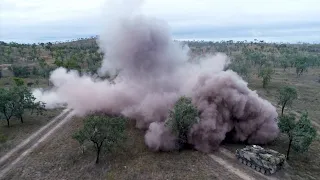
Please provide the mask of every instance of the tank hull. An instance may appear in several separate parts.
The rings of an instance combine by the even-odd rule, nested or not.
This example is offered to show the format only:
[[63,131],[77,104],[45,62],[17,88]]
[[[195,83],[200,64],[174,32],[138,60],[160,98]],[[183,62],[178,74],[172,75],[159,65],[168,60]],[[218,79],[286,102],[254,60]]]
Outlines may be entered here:
[[269,149],[265,149],[260,146],[254,145],[250,146],[246,146],[245,148],[236,150],[236,156],[239,161],[243,164],[248,166],[261,173],[264,174],[268,175],[273,174],[282,168],[285,161],[285,155],[282,154],[276,151]]

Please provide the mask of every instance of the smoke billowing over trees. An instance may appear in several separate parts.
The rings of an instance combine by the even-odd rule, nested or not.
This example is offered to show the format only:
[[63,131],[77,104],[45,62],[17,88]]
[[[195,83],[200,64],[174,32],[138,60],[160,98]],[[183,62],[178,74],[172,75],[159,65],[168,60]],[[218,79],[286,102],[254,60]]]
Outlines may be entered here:
[[222,71],[231,61],[226,55],[218,53],[213,55],[208,55],[195,62],[190,60],[188,55],[189,49],[186,45],[182,45],[173,41],[168,23],[158,19],[139,14],[137,10],[140,3],[116,3],[108,9],[106,29],[104,33],[99,36],[99,41],[100,48],[105,54],[101,67],[98,71],[100,75],[119,73],[114,80],[114,84],[110,84],[109,81],[85,74],[81,75],[76,71],[59,68],[52,72],[50,80],[55,87],[46,92],[37,91],[37,98],[47,103],[48,107],[66,103],[69,108],[73,108],[80,116],[93,111],[101,111],[111,114],[122,115],[136,122],[136,127],[147,130],[145,140],[147,146],[155,150],[171,150],[176,148],[177,135],[164,125],[170,110],[181,96],[185,96],[191,99],[192,103],[199,111],[199,122],[193,124],[188,133],[188,142],[197,149],[205,152],[215,150],[225,138],[227,133],[233,131],[232,137],[234,141],[247,141],[251,143],[266,143],[276,138],[279,132],[275,119],[278,115],[274,106],[259,97],[256,92],[249,89],[246,82],[237,74],[230,70]]

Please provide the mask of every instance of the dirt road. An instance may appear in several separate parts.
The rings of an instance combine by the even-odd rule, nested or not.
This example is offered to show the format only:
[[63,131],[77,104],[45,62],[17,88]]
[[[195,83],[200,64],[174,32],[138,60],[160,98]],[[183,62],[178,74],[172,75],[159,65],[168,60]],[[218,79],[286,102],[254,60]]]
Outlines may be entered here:
[[226,149],[222,147],[220,147],[218,151],[214,153],[209,155],[213,160],[217,162],[222,166],[224,167],[229,171],[238,176],[240,179],[247,180],[259,179],[264,180],[275,180],[279,179],[279,178],[272,176],[267,176],[260,173],[254,170],[249,167],[245,166],[238,162],[233,153]]
[[60,127],[65,123],[73,116],[73,112],[69,109],[65,109],[61,114],[56,117],[49,123],[40,129],[25,140],[16,147],[10,151],[0,159],[0,179],[4,177],[7,172],[12,168],[23,158],[27,155],[34,149],[42,142],[48,138],[51,135]]

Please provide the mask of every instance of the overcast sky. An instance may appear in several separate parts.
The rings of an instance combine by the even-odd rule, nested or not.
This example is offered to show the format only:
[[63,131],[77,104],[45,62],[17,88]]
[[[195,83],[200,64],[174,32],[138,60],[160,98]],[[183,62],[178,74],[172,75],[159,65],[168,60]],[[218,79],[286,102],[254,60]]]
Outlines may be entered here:
[[[205,40],[251,40],[255,39],[277,42],[320,42],[320,0],[145,0],[142,9],[143,13],[163,19],[168,22],[172,30],[174,39]],[[105,17],[101,16],[105,0],[0,0],[0,40],[9,42],[11,41],[27,43],[67,40],[98,35],[101,30],[100,23]]]

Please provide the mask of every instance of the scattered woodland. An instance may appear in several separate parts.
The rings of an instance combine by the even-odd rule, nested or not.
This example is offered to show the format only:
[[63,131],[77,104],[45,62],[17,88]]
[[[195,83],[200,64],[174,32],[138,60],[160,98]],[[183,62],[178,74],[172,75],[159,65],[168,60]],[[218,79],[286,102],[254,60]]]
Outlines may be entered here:
[[[287,155],[288,162],[293,169],[294,179],[304,178],[309,179],[317,179],[320,175],[320,143],[318,134],[320,125],[320,44],[301,43],[297,44],[277,43],[268,43],[257,40],[251,42],[243,41],[234,42],[233,40],[217,42],[193,41],[184,41],[190,48],[190,59],[196,59],[209,53],[222,52],[228,55],[232,63],[225,69],[232,69],[248,82],[248,86],[277,107],[279,115],[278,121],[282,134],[275,142],[267,146]],[[31,92],[31,88],[42,87],[47,88],[51,86],[49,80],[50,72],[58,67],[64,67],[68,69],[75,69],[83,73],[96,73],[101,64],[104,54],[100,52],[95,38],[91,37],[67,42],[53,42],[33,44],[24,44],[0,42],[0,118],[4,123],[0,129],[0,146],[10,140],[10,120],[15,117],[22,125],[18,127],[23,129],[24,113],[41,115],[46,111],[44,102],[34,102],[34,98]],[[83,152],[91,145],[95,158],[95,162],[98,163],[105,159],[99,158],[102,152],[112,153],[114,149],[123,147],[119,143],[124,141],[117,138],[126,138],[126,120],[122,117],[112,117],[97,115],[90,115],[84,119],[83,125],[69,137],[78,142]],[[167,124],[179,138],[179,147],[187,146],[186,133],[196,121],[197,109],[191,104],[191,100],[186,97],[181,97],[175,105]],[[232,151],[241,145],[235,145],[227,149]],[[189,113],[182,116],[181,111]]]

